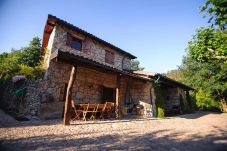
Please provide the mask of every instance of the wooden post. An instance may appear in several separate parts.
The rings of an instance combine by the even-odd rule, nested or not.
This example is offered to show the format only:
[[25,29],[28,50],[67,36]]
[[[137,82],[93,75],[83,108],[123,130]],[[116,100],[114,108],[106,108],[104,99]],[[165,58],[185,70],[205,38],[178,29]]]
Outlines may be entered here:
[[157,117],[156,104],[156,97],[154,85],[152,83],[152,86],[150,90],[150,96],[152,105],[153,117]]
[[120,94],[120,75],[117,75],[117,83],[116,94],[115,99],[116,97],[116,109],[115,107],[116,118],[120,119],[121,117],[121,109]]
[[65,105],[64,120],[64,125],[68,125],[70,124],[71,112],[71,108],[72,104],[71,106],[72,91],[73,85],[76,78],[76,76],[77,66],[73,66],[72,68],[70,77],[67,89],[66,98]]

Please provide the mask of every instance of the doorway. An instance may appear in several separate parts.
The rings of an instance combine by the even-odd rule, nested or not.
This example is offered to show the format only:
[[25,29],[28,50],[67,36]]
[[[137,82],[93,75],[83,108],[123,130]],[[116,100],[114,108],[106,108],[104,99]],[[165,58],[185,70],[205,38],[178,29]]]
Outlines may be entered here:
[[115,100],[116,88],[111,88],[103,86],[103,90],[102,93],[103,91],[102,96],[102,103],[109,102],[111,102],[115,103]]

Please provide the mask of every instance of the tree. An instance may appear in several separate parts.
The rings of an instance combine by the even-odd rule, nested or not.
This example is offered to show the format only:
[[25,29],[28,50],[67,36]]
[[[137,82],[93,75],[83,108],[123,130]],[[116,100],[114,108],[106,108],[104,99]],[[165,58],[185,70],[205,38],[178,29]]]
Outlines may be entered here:
[[169,71],[165,74],[164,75],[168,77],[177,81],[181,81],[182,79],[182,75],[180,70],[178,69],[174,70],[171,70]]
[[205,4],[201,9],[202,12],[207,12],[207,15],[210,17],[209,22],[213,24],[210,27],[206,28],[203,27],[198,29],[192,39],[188,42],[187,51],[187,55],[183,59],[181,67],[180,65],[180,70],[183,76],[182,77],[183,82],[191,86],[197,90],[193,95],[196,99],[196,103],[198,107],[204,109],[208,109],[217,108],[223,102],[227,103],[227,74],[227,33],[226,29],[227,19],[227,0],[208,0]]
[[18,62],[19,55],[18,55],[19,53],[14,50],[12,50],[11,53],[7,54],[9,53],[4,53],[0,55],[1,60],[0,61],[0,79],[1,79],[5,80],[11,78],[14,74],[15,76],[15,73],[19,71]]
[[226,31],[216,30],[212,27],[205,28],[203,27],[201,28],[196,30],[196,34],[194,35],[192,40],[188,42],[188,48],[187,48],[192,58],[198,61],[203,62],[207,62],[213,60],[227,61],[227,33],[224,32]]
[[180,68],[183,76],[183,82],[191,86],[197,90],[201,90],[200,89],[209,95],[215,100],[219,102],[222,100],[226,101],[227,91],[227,82],[226,84],[227,79],[227,75],[225,74],[227,71],[227,64],[224,63],[216,60],[211,62],[202,62],[202,63],[192,59],[188,53],[188,56],[184,57],[182,64]]
[[208,22],[211,23],[213,24],[211,25],[216,25],[220,27],[221,30],[225,30],[227,27],[227,0],[207,0],[205,4],[201,7],[200,11],[202,12],[206,12],[205,18],[207,16],[209,16],[210,17]]
[[[198,94],[194,94],[197,100],[197,106],[203,108],[201,109],[207,108],[211,109],[212,108],[217,108],[217,104],[221,102],[226,102],[227,94],[227,69],[226,54],[225,49],[226,51],[226,45],[223,41],[227,40],[223,38],[223,35],[216,35],[219,31],[212,29],[203,28],[199,30],[198,29],[192,40],[188,43],[187,52],[187,56],[184,56],[182,64],[180,68],[183,76],[183,82],[191,86],[197,90]],[[201,99],[200,94],[204,94],[201,96],[206,96]],[[208,51],[212,48],[215,51]]]
[[28,47],[22,48],[22,53],[23,51],[21,58],[19,59],[19,63],[22,64],[27,65],[31,67],[34,67],[38,65],[40,60],[40,53],[41,45],[40,41],[41,41],[38,37],[34,37],[30,42]]
[[132,60],[131,65],[132,70],[136,71],[139,70],[144,70],[144,67],[140,67],[140,62],[137,60]]
[[40,39],[37,37],[36,37],[32,39],[28,47],[22,48],[18,50],[12,49],[10,53],[4,53],[0,54],[0,80],[7,80],[14,76],[18,74],[27,76],[29,78],[36,78],[40,77],[43,70],[42,64],[40,61],[40,47],[41,49]]

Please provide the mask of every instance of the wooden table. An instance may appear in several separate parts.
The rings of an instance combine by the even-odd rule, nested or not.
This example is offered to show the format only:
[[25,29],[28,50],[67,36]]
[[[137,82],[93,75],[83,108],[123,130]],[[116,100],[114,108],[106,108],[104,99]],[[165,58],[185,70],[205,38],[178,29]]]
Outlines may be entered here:
[[[73,119],[81,119],[85,121],[87,120],[87,118],[86,118],[88,114],[90,114],[90,118],[89,119],[91,120],[95,120],[98,112],[99,115],[100,113],[100,118],[104,119],[102,118],[106,117],[110,117],[110,115],[113,109],[114,105],[114,103],[108,102],[104,103],[106,104],[76,104],[72,103],[73,110],[75,113],[75,118]],[[81,117],[82,115],[82,119]]]

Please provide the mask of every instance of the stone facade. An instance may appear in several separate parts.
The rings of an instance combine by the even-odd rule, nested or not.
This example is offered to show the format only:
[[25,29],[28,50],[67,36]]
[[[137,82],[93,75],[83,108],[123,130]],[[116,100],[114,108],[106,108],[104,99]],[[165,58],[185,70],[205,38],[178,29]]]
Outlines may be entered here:
[[[57,25],[53,30],[50,36],[50,39],[48,45],[48,49],[50,49],[52,53],[58,49],[62,51],[72,53],[72,54],[85,57],[103,64],[109,66],[116,68],[120,70],[126,69],[127,70],[131,70],[131,62],[130,58],[123,54],[119,53],[119,52],[108,47],[94,40],[75,31],[71,30],[59,25]],[[70,33],[77,38],[82,40],[82,50],[80,51],[74,49],[66,45],[67,37],[67,33]],[[107,50],[113,52],[115,57],[114,58],[114,64],[109,64],[105,62],[105,51]]]
[[[46,95],[44,98],[42,95],[40,99],[41,103],[40,108],[41,112],[47,112],[51,109],[48,105],[54,103],[63,102],[65,98],[64,97],[68,82],[70,74],[71,69],[71,65],[53,61],[50,61],[50,55],[59,49],[65,52],[91,59],[102,64],[116,68],[120,70],[131,70],[131,61],[129,57],[114,50],[75,31],[70,30],[60,25],[56,25],[53,30],[50,36],[45,56],[44,55],[46,70],[45,75],[43,81],[43,86],[40,92],[45,92],[46,94],[53,101],[43,101],[43,99],[46,100]],[[85,68],[79,66],[77,70],[75,83],[73,87],[72,96],[75,103],[101,103],[103,94],[102,95],[103,87],[116,88],[117,86],[117,74],[111,72],[107,73],[104,73],[98,70]],[[133,103],[137,104],[141,101],[149,103],[151,102],[150,95],[150,91],[151,83],[147,82],[145,83],[140,80],[133,78],[122,76],[120,86],[120,101],[123,108],[125,104],[124,100],[128,98],[127,94],[132,99]],[[82,40],[82,50],[80,51],[74,49],[66,45],[67,37],[67,32],[78,38]],[[114,64],[112,65],[105,62],[105,49],[114,53]],[[45,114],[41,113],[41,117],[46,118],[50,118],[49,114]],[[58,108],[62,113],[58,113],[58,115],[63,114],[63,109],[63,103],[62,108]],[[126,91],[126,87],[128,84],[130,88],[128,94]]]
[[[70,76],[72,65],[67,64],[50,60],[50,57],[52,53],[59,49],[62,51],[87,58],[107,66],[110,66],[119,70],[131,70],[131,61],[129,57],[94,40],[75,31],[70,30],[60,25],[56,25],[50,35],[47,48],[43,57],[46,70],[43,78],[35,81],[27,81],[25,85],[26,89],[26,94],[24,98],[25,102],[20,109],[20,114],[28,115],[32,117],[44,119],[57,118],[61,118],[63,114],[65,97],[67,86]],[[103,103],[103,88],[105,87],[115,89],[117,88],[117,73],[109,71],[103,72],[103,70],[86,68],[78,66],[75,83],[74,82],[72,93],[72,99],[77,103]],[[142,80],[123,75],[121,75],[120,82],[120,92],[119,101],[121,105],[121,113],[129,98],[130,98],[132,104],[137,104],[141,101],[148,103],[151,103],[150,92],[151,83],[142,81]],[[66,45],[67,33],[69,33],[82,40],[82,50],[80,51],[74,49]],[[105,54],[106,50],[110,51],[114,53],[114,64],[109,64],[105,62]]]
[[[163,95],[164,103],[164,107],[167,114],[172,112],[173,110],[174,105],[176,108],[176,106],[180,107],[180,104],[183,103],[186,105],[187,105],[187,102],[185,90],[182,89],[178,87],[174,87],[170,88],[166,87],[167,88],[162,88],[163,93],[164,97]],[[181,100],[182,98],[182,102],[180,102]]]
[[[113,73],[104,73],[100,71],[81,67],[78,67],[76,75],[76,79],[73,87],[72,96],[75,103],[102,103],[102,91],[103,86],[111,88],[117,88],[117,75]],[[63,63],[55,62],[51,62],[47,71],[44,78],[46,82],[43,87],[45,92],[51,94],[54,102],[64,102],[64,92],[67,86],[71,69],[71,66]],[[150,93],[151,83],[142,81],[134,78],[130,78],[122,75],[120,82],[120,98],[121,106],[124,107],[125,103],[125,98],[126,100],[129,94],[134,104],[139,104],[139,100],[147,103],[151,103]],[[129,90],[128,88],[129,93],[126,92],[126,85],[129,84]]]

